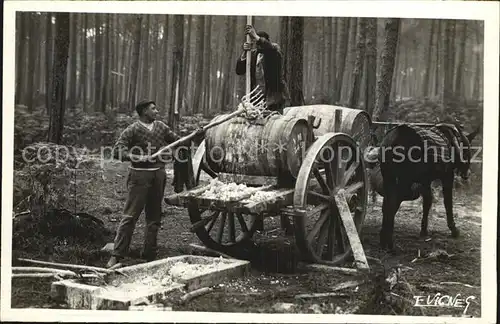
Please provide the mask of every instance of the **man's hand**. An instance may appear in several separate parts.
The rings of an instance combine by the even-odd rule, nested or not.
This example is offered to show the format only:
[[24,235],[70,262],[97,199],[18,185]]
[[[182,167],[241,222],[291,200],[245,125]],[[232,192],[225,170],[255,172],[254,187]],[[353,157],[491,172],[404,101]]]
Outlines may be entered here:
[[246,25],[245,30],[245,34],[248,34],[253,40],[257,40],[259,37],[256,32],[253,26],[249,25]]

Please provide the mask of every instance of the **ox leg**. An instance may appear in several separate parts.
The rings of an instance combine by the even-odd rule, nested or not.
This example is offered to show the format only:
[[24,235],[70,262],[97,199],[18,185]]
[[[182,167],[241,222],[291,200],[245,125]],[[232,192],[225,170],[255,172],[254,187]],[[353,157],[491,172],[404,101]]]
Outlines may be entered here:
[[382,228],[380,234],[380,244],[383,249],[394,250],[393,237],[394,223],[395,215],[397,212],[402,201],[397,197],[397,194],[392,192],[387,194],[387,191],[385,197],[383,198],[382,209],[383,215]]
[[428,218],[430,209],[432,205],[433,199],[432,190],[430,185],[425,185],[422,187],[423,209],[423,215],[421,223],[421,227],[420,236],[424,237],[428,236]]
[[459,231],[456,227],[454,219],[453,210],[453,182],[454,178],[453,177],[453,173],[450,173],[446,178],[442,180],[443,192],[444,204],[446,212],[447,220],[447,225],[451,232],[451,236],[455,238],[459,237]]

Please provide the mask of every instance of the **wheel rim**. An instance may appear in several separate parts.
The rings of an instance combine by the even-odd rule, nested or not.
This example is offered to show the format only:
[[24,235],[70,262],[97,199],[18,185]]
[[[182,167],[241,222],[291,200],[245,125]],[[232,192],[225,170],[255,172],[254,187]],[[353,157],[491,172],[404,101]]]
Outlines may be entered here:
[[[200,209],[197,203],[194,202],[188,206],[188,211],[192,225],[204,219],[207,219],[206,224],[196,230],[196,234],[201,241],[208,247],[220,251],[226,251],[250,240],[255,232],[255,228],[257,216],[255,215],[205,209]],[[198,185],[204,172],[212,178],[216,178],[217,174],[205,162],[205,141],[202,141],[193,158],[193,170],[196,185]]]
[[297,245],[306,259],[318,263],[333,265],[342,264],[353,254],[337,206],[336,195],[341,189],[344,193],[359,235],[366,212],[367,197],[366,174],[361,153],[358,146],[349,135],[338,133],[328,133],[318,138],[309,149],[302,165],[298,176],[294,194],[294,207],[302,209],[314,209],[318,212],[313,215],[294,217],[296,240]]

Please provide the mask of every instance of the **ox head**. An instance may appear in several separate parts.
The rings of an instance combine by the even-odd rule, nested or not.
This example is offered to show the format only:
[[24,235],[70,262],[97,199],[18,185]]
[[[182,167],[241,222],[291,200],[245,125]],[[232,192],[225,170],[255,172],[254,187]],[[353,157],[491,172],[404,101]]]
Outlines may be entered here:
[[480,130],[480,127],[478,127],[472,132],[468,134],[463,131],[461,126],[455,125],[459,133],[461,144],[458,148],[459,156],[459,161],[456,160],[456,173],[462,177],[462,179],[467,180],[470,175],[470,166],[472,154],[471,144],[474,138],[476,137]]

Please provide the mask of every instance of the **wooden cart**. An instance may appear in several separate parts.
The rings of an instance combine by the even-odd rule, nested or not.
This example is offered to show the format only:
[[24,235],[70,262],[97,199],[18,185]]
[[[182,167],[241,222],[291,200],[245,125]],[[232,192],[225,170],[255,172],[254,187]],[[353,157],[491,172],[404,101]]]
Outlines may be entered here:
[[[369,268],[359,237],[365,216],[368,196],[366,171],[360,146],[368,145],[363,141],[369,134],[370,118],[361,111],[332,106],[301,106],[300,110],[293,106],[285,111],[285,115],[274,119],[277,124],[260,130],[264,137],[286,138],[290,143],[300,139],[306,145],[304,154],[282,156],[262,155],[255,161],[246,161],[248,172],[230,172],[222,167],[223,162],[215,165],[208,153],[214,141],[230,142],[231,127],[250,127],[238,125],[238,121],[230,121],[215,127],[198,148],[193,159],[193,166],[197,187],[165,198],[167,204],[186,207],[192,224],[192,229],[205,246],[226,253],[238,248],[250,240],[256,231],[256,222],[258,218],[278,215],[289,218],[294,227],[295,243],[305,261],[329,265],[341,265],[353,255],[359,268]],[[234,199],[225,200],[204,198],[202,194],[209,189],[210,185],[198,185],[206,175],[227,183],[243,183],[252,188],[252,192]],[[281,171],[286,167],[288,172],[285,180]],[[287,160],[286,166],[278,165],[282,159]],[[267,165],[263,168],[261,159],[267,159]],[[360,125],[367,129],[356,133]],[[255,201],[255,194],[262,197]],[[300,127],[301,131],[289,131]],[[288,131],[285,136],[279,135]]]

